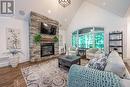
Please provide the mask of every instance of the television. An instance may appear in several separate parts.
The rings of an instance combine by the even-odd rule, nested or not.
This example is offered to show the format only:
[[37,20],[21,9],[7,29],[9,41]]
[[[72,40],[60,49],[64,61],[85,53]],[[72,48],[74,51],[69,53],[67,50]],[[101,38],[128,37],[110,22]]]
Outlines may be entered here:
[[41,34],[56,35],[56,32],[57,26],[49,24],[43,23],[41,23],[41,32],[40,30]]

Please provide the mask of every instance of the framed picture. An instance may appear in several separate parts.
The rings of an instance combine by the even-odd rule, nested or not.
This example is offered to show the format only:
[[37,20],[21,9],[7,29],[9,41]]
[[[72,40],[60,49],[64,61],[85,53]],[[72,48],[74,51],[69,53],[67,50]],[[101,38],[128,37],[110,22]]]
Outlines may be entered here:
[[21,37],[20,33],[20,29],[17,29],[7,28],[7,34],[6,32],[7,36],[7,49],[21,49],[21,38],[19,37]]

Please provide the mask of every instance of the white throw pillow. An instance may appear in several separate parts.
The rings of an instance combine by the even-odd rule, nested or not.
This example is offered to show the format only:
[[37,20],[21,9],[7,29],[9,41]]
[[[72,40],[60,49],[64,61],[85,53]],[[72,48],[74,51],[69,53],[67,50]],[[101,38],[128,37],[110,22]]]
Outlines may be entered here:
[[123,78],[126,73],[126,68],[124,63],[122,59],[116,51],[112,51],[108,57],[106,69],[105,67],[105,71],[110,71],[116,74],[120,77]]
[[105,71],[109,71],[114,73],[120,77],[123,78],[124,77],[126,72],[124,64],[120,63],[116,62],[118,63],[114,62],[108,62],[106,67],[105,70]]
[[117,51],[113,51],[109,54],[108,58],[116,57],[120,57]]

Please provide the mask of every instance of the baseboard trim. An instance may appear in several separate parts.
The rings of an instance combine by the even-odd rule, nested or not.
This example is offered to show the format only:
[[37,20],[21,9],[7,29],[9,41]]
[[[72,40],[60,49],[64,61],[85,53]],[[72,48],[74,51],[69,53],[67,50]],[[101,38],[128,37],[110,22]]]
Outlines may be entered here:
[[9,62],[2,62],[1,64],[0,62],[0,67],[5,67],[10,65]]

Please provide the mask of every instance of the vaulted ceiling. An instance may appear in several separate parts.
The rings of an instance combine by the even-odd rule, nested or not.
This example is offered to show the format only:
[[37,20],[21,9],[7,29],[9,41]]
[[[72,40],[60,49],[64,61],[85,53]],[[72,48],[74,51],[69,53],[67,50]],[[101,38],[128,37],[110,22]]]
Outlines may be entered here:
[[[51,18],[60,22],[61,25],[64,25],[63,28],[67,28],[67,27],[71,21],[73,17],[76,13],[78,9],[81,5],[83,1],[84,0],[70,0],[72,1],[70,5],[68,7],[64,8],[58,3],[58,0],[15,0],[16,4],[16,17],[21,19],[28,20],[30,11],[33,11],[43,15]],[[24,12],[25,12],[25,15],[22,15],[19,13]]]
[[[72,1],[70,5],[68,7],[64,8],[58,4],[58,0],[15,0],[16,4],[15,3],[16,7],[16,16],[14,17],[26,20],[27,19],[28,21],[29,13],[30,11],[34,11],[38,13],[42,14],[51,18],[57,20],[62,24],[60,25],[64,25],[63,29],[67,28],[67,27],[70,23],[73,17],[76,13],[77,11],[80,7],[83,2],[86,1],[91,3],[108,11],[112,13],[121,17],[122,17],[126,16],[126,12],[128,16],[130,14],[130,10],[128,11],[129,6],[130,8],[130,0],[70,0]],[[24,16],[22,12],[25,12],[25,14]]]
[[117,15],[122,17],[126,16],[126,14],[128,10],[128,9],[130,6],[130,0],[86,0],[106,10]]

